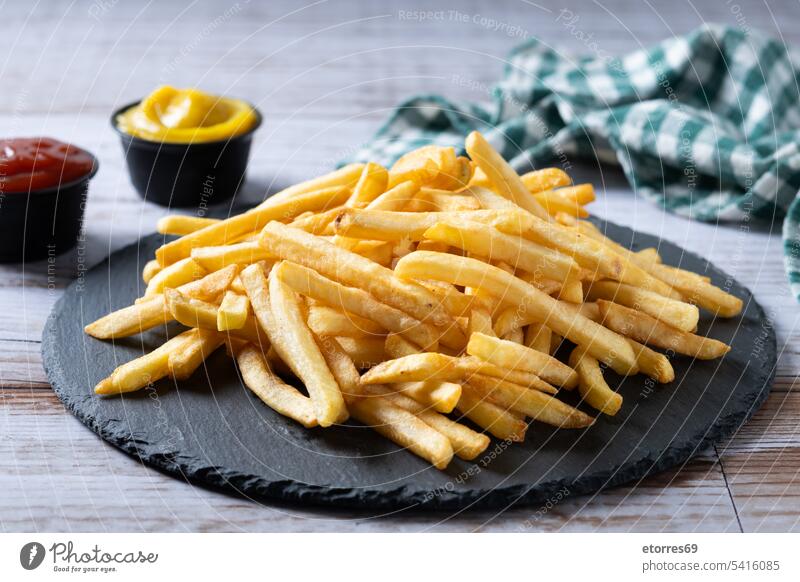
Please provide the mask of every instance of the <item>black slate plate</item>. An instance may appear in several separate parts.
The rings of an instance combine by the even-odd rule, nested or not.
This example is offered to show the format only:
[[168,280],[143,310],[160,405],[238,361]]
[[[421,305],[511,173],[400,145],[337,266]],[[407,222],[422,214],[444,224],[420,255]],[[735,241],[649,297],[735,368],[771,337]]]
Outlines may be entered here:
[[270,410],[244,388],[233,363],[219,350],[190,380],[179,384],[164,380],[149,389],[122,397],[98,398],[91,388],[121,363],[144,354],[162,341],[163,330],[111,343],[84,336],[82,327],[110,310],[126,306],[142,293],[141,268],[164,238],[153,234],[114,254],[73,283],[53,309],[42,340],[47,375],[60,399],[83,423],[113,445],[168,473],[198,483],[248,496],[327,505],[392,509],[416,506],[445,509],[489,507],[539,503],[558,496],[584,494],[631,481],[680,464],[709,445],[731,434],[759,408],[770,390],[776,358],[776,342],[773,327],[748,290],[699,257],[663,240],[611,224],[600,224],[615,241],[634,249],[657,246],[666,263],[704,273],[745,301],[744,315],[731,320],[703,318],[698,332],[732,344],[733,350],[721,361],[700,362],[682,356],[673,359],[677,380],[670,385],[655,385],[643,376],[620,378],[609,371],[606,378],[624,394],[624,406],[615,418],[602,417],[592,428],[582,431],[557,430],[535,422],[525,443],[509,445],[496,439],[477,462],[454,461],[444,473],[362,426],[306,430]]

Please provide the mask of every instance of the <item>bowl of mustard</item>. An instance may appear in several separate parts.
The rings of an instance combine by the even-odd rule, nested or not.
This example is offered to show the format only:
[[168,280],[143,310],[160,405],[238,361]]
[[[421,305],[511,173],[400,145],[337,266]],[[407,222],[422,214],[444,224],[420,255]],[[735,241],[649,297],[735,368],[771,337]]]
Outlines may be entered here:
[[179,89],[163,85],[140,101],[123,106],[112,114],[111,122],[114,129],[120,136],[131,181],[138,193],[147,201],[164,206],[202,209],[229,200],[244,182],[253,135],[262,122],[261,114],[256,108],[243,100],[213,95],[194,89]]

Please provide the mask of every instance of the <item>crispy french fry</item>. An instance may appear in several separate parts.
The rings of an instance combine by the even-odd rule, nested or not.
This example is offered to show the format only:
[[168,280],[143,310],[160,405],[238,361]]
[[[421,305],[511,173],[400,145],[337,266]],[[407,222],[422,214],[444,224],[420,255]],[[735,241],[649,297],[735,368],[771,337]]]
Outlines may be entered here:
[[604,300],[597,301],[603,320],[603,325],[625,336],[640,342],[694,357],[703,360],[715,359],[723,356],[730,350],[730,346],[716,340],[677,330],[644,313]]
[[[294,185],[279,192],[271,196],[259,205],[256,209],[260,209],[270,207],[275,204],[298,198],[308,193],[325,189],[339,187],[343,187],[350,189],[356,185],[366,165],[357,163],[347,165],[331,173]],[[304,212],[300,211],[297,214]]]
[[359,369],[363,369],[370,368],[385,360],[386,356],[384,348],[384,341],[381,337],[371,338],[351,338],[339,336],[336,339],[342,348],[353,361]]
[[353,360],[341,345],[338,339],[329,337],[323,338],[317,336],[317,342],[328,366],[335,379],[344,398],[346,403],[351,404],[354,399],[364,394],[360,383],[360,378],[358,370]]
[[152,279],[161,269],[160,263],[154,259],[146,263],[142,270],[142,279],[145,284],[149,284]]
[[632,339],[628,338],[628,341],[634,350],[637,358],[637,364],[641,373],[645,374],[660,383],[668,383],[673,381],[675,377],[674,370],[669,360],[666,356],[655,351],[639,343]]
[[549,355],[550,351],[551,338],[552,332],[547,326],[537,323],[532,323],[527,326],[525,332],[524,345],[530,348]]
[[[313,270],[289,261],[285,261],[275,269],[275,275],[297,292],[327,304],[377,323],[380,327],[394,333],[401,333],[422,347],[435,347],[439,335],[435,327],[421,322],[399,310],[377,300],[371,295],[361,289],[345,286],[321,275]],[[327,334],[331,335],[349,335],[347,334]]]
[[470,335],[474,333],[479,332],[491,336],[495,336],[495,333],[492,327],[492,320],[490,312],[487,309],[479,307],[475,307],[470,311],[469,322],[469,326],[468,330]]
[[546,168],[526,173],[520,176],[521,181],[530,192],[535,193],[565,186],[569,186],[572,182],[568,174],[559,168]]
[[514,264],[518,268],[541,276],[559,280],[572,279],[579,285],[578,277],[580,270],[576,262],[560,253],[522,238],[505,234],[491,226],[466,220],[452,219],[435,224],[423,234],[426,239],[439,241],[481,256],[493,261],[503,261]]
[[589,213],[579,204],[573,199],[561,195],[560,190],[547,190],[535,193],[533,196],[546,211],[552,216],[562,214],[573,217],[582,218],[588,217]]
[[473,131],[467,138],[465,144],[466,149],[472,160],[486,175],[499,193],[530,213],[542,219],[547,219],[547,213],[531,194],[519,176],[503,158],[485,139],[479,132]]
[[614,416],[619,410],[623,402],[622,396],[612,390],[605,381],[598,361],[587,353],[582,347],[575,347],[570,356],[570,365],[576,369],[580,378],[578,389],[583,399],[595,409],[607,415]]
[[256,242],[243,242],[234,244],[219,246],[208,246],[191,249],[191,259],[209,272],[213,272],[231,265],[245,265],[270,258],[267,252]]
[[378,384],[404,382],[433,381],[451,381],[460,379],[464,373],[458,368],[458,358],[435,352],[413,354],[396,359],[383,362],[362,375],[361,384]]
[[481,205],[477,198],[469,194],[456,193],[446,190],[440,190],[432,188],[421,188],[419,194],[414,198],[417,205],[416,211],[457,212],[477,210],[481,209]]
[[240,329],[245,326],[249,315],[249,301],[245,295],[241,295],[231,291],[227,291],[224,296],[217,313],[217,330],[222,331]]
[[392,384],[397,390],[406,394],[416,401],[441,413],[450,413],[454,409],[460,398],[462,390],[462,385],[453,382],[439,381],[434,380],[430,381],[403,382]]
[[469,386],[488,399],[502,407],[511,409],[539,421],[563,428],[582,428],[593,424],[593,418],[549,395],[508,382],[489,379],[483,376],[477,375],[469,380]]
[[589,289],[587,295],[590,300],[604,299],[641,311],[681,331],[690,332],[696,329],[699,319],[699,311],[696,306],[666,297],[653,292],[619,283],[607,281],[593,283]]
[[397,211],[403,210],[410,201],[414,199],[420,188],[418,184],[412,181],[406,181],[398,184],[381,194],[365,207],[370,210]]
[[196,371],[207,357],[224,343],[224,336],[211,330],[193,329],[191,334],[181,346],[180,349],[169,354],[168,361],[169,375],[176,380],[186,380]]
[[386,334],[386,330],[371,320],[324,305],[313,305],[309,307],[307,323],[314,334],[320,337],[334,337],[339,336],[357,338],[372,337]]
[[[189,327],[218,331],[218,307],[198,299],[191,298],[174,289],[166,289],[165,294],[167,307],[175,320]],[[261,346],[266,346],[266,339],[259,331],[258,324],[252,316],[248,316],[241,328],[228,330],[226,333]]]
[[721,317],[735,317],[741,313],[743,306],[743,300],[713,285],[694,273],[660,264],[650,264],[650,270],[655,276],[663,281],[669,281],[671,285],[679,291],[683,299]]
[[591,354],[621,373],[627,373],[636,368],[634,352],[623,338],[570,309],[531,286],[498,268],[470,258],[423,251],[418,251],[399,260],[394,272],[401,277],[444,280],[458,285],[483,288],[512,306],[526,309],[535,314],[539,321],[578,345],[585,345]]
[[[130,336],[169,322],[173,318],[166,306],[165,296],[157,295],[142,302],[113,312],[84,327],[85,333],[98,339],[112,339]],[[181,293],[194,298],[207,301],[213,301],[228,287],[236,274],[236,266],[231,267],[210,274],[203,278],[184,285],[178,288]]]
[[259,230],[272,220],[288,220],[308,210],[320,210],[343,204],[351,192],[347,187],[335,186],[312,191],[286,200],[277,200],[273,197],[257,208],[210,225],[164,245],[156,251],[156,258],[163,267],[189,256],[194,248],[215,245],[224,245],[248,233]]
[[441,341],[450,347],[457,348],[464,345],[466,339],[455,324],[453,319],[428,290],[415,283],[398,279],[392,271],[355,254],[301,231],[296,230],[273,221],[264,228],[260,242],[273,255],[302,265],[343,284],[359,288],[371,294],[377,299],[408,314],[421,321],[429,321],[438,327],[443,328]]
[[240,371],[245,384],[259,399],[275,411],[296,421],[308,429],[318,425],[313,404],[310,398],[303,395],[295,388],[286,384],[276,375],[272,372],[261,351],[254,346],[248,345],[237,352],[236,359]]
[[169,215],[160,219],[157,223],[157,231],[161,234],[182,236],[201,229],[219,221],[216,219],[182,215]]
[[192,335],[192,329],[172,338],[151,352],[117,367],[109,378],[102,381],[95,386],[95,393],[105,395],[126,393],[136,391],[149,385],[169,375],[168,357],[180,348]]
[[365,165],[351,196],[344,206],[360,208],[364,207],[377,198],[386,190],[388,182],[388,171],[381,165],[369,162]]
[[531,372],[548,382],[555,385],[571,388],[577,385],[578,377],[574,370],[549,355],[516,343],[479,333],[472,333],[467,348],[467,353],[480,358],[502,368],[511,368]]
[[394,404],[412,413],[424,422],[444,435],[449,439],[456,455],[465,460],[471,460],[475,458],[488,447],[490,441],[488,437],[452,420],[447,417],[404,395],[390,390],[384,387],[372,387],[373,392],[385,398]]
[[208,275],[208,272],[205,268],[190,258],[186,258],[162,269],[151,278],[145,291],[144,297],[152,297],[161,293],[166,287],[175,288]]
[[[252,306],[273,347],[281,358],[303,382],[307,389],[314,405],[315,415],[320,426],[324,427],[343,422],[347,417],[347,412],[341,392],[311,332],[306,323],[296,294],[275,276],[270,277],[267,291],[267,284],[263,271],[257,266],[250,266],[239,274],[248,292]],[[269,301],[271,316],[265,309],[265,300]]]
[[412,413],[392,403],[388,400],[380,397],[369,397],[356,400],[350,405],[353,417],[399,445],[408,449],[440,469],[445,469],[452,459],[453,453],[453,448],[448,438],[418,418]]
[[519,415],[508,411],[487,400],[467,385],[463,391],[457,407],[458,411],[497,438],[513,442],[523,442],[528,425]]

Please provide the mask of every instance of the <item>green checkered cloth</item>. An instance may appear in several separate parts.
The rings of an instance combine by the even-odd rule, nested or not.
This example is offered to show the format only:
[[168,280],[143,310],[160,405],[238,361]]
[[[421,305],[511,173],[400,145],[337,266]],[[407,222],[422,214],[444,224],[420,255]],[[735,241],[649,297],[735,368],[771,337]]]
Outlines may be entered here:
[[509,57],[503,80],[492,89],[492,103],[474,104],[453,103],[439,96],[417,96],[399,106],[383,128],[348,161],[375,161],[389,166],[403,153],[426,144],[450,145],[462,151],[464,137],[473,130],[480,130],[518,171],[553,164],[568,168],[573,157],[620,164],[635,191],[677,214],[704,221],[783,220],[785,264],[793,294],[800,299],[800,204],[797,195],[800,185],[800,89],[800,53],[774,39],[720,25],[706,25],[683,37],[669,39],[653,47],[615,59],[595,57],[570,58],[534,40],[515,49]]

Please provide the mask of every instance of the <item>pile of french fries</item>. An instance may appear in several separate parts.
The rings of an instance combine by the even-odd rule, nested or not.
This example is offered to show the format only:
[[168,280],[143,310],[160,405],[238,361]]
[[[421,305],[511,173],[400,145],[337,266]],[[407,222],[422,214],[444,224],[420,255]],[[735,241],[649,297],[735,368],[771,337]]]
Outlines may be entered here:
[[[405,155],[389,169],[376,164],[355,164],[281,191],[250,211],[222,220],[172,215],[159,221],[159,232],[179,237],[161,246],[142,272],[147,291],[133,305],[105,316],[84,328],[94,338],[114,340],[176,321],[188,328],[147,355],[122,365],[95,387],[96,394],[109,395],[139,390],[164,377],[186,380],[213,351],[224,346],[239,368],[244,384],[266,405],[306,427],[327,427],[356,419],[443,470],[455,456],[474,460],[490,443],[488,436],[522,442],[530,419],[573,430],[591,425],[595,418],[559,399],[559,392],[577,390],[584,403],[601,414],[615,415],[623,400],[604,380],[606,367],[621,375],[644,374],[663,384],[675,379],[670,356],[717,359],[731,349],[724,343],[695,334],[701,308],[723,318],[740,314],[743,301],[712,285],[706,277],[662,264],[656,248],[634,252],[605,237],[587,218],[586,204],[595,199],[591,184],[574,185],[562,170],[551,168],[518,175],[477,131],[466,139],[467,158],[446,147],[426,146]],[[563,362],[554,355],[568,353]]]

